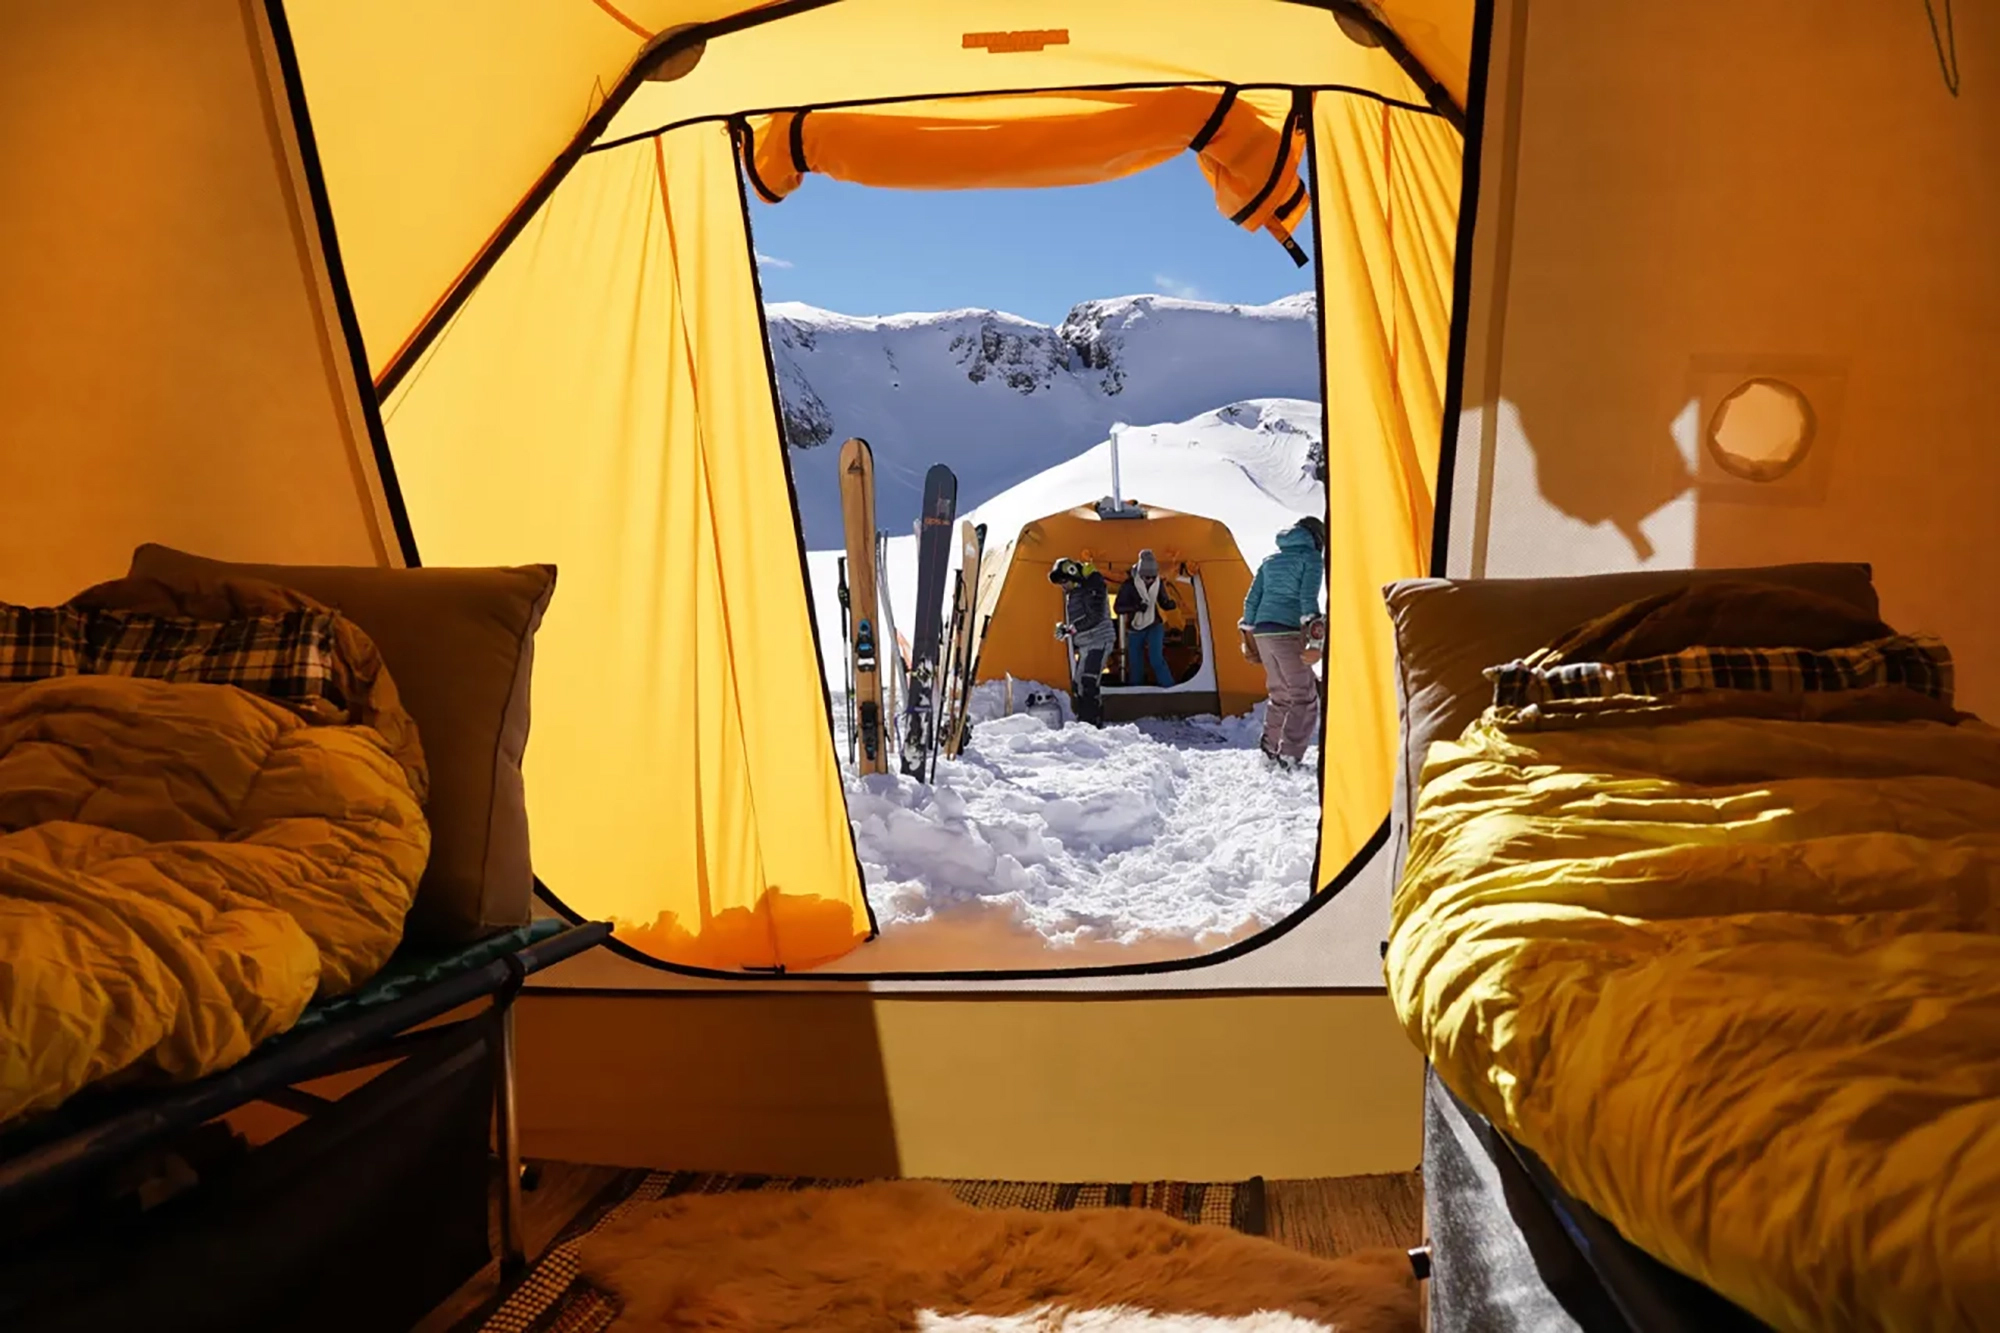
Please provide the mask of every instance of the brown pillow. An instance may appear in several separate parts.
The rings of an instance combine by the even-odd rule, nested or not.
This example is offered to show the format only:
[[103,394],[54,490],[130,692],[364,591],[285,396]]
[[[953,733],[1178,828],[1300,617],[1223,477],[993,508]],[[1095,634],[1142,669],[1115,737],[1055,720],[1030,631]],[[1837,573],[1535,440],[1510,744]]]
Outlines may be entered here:
[[[263,621],[273,629],[260,652],[243,653],[241,637],[210,661],[187,663],[175,658],[206,637],[199,631],[171,644],[172,653],[162,653],[143,639],[137,644],[146,661],[127,661],[130,674],[231,684],[275,699],[314,722],[374,728],[403,769],[420,804],[428,802],[428,770],[417,729],[376,646],[357,623],[296,590],[263,580],[201,576],[167,579],[130,577],[98,584],[74,596],[65,606],[83,614],[126,614],[125,626],[165,617],[217,624]],[[331,661],[311,662],[312,646],[281,621],[286,614],[319,613],[330,623]],[[92,663],[84,670],[107,670],[102,663]],[[308,619],[298,627],[309,634],[313,626]]]
[[266,580],[296,590],[341,612],[373,640],[417,728],[430,773],[431,857],[406,926],[406,938],[418,943],[457,944],[530,920],[532,868],[521,764],[528,735],[533,639],[554,587],[555,567],[394,569],[370,567],[261,565],[215,561],[152,543],[136,549],[130,572],[135,577],[235,576]]
[[1686,586],[1632,602],[1565,633],[1537,657],[1536,666],[1573,662],[1621,662],[1672,655],[1693,648],[1750,649],[1792,648],[1820,652],[1872,642],[1896,633],[1877,616],[1842,599],[1802,588],[1763,582],[1723,580]]
[[1642,598],[1697,584],[1749,581],[1805,589],[1834,599],[1871,617],[1879,611],[1870,565],[1858,563],[1808,563],[1754,569],[1636,571],[1562,578],[1463,580],[1429,578],[1398,581],[1383,590],[1395,629],[1398,659],[1397,682],[1402,739],[1393,798],[1398,871],[1424,759],[1433,740],[1456,738],[1490,703],[1493,688],[1483,673],[1487,667],[1518,660],[1575,627]]

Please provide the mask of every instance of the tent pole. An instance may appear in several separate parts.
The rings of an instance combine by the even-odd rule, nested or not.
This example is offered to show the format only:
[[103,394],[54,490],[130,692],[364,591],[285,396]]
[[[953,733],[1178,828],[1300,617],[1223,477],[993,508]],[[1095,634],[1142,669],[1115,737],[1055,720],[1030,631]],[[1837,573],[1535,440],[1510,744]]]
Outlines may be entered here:
[[516,1063],[513,998],[510,993],[499,998],[495,1017],[497,1070],[495,1094],[496,1135],[501,1159],[501,1273],[510,1277],[525,1271],[527,1261],[522,1219],[522,1178],[516,1093]]
[[841,621],[845,694],[845,714],[849,766],[858,765],[855,714],[854,646],[850,587],[848,582],[846,556],[838,558],[838,575],[837,592]]
[[1119,439],[1124,427],[1123,423],[1114,423],[1110,430],[1109,439],[1110,458],[1112,471],[1112,507],[1114,512],[1122,510],[1124,506],[1121,486],[1119,448]]

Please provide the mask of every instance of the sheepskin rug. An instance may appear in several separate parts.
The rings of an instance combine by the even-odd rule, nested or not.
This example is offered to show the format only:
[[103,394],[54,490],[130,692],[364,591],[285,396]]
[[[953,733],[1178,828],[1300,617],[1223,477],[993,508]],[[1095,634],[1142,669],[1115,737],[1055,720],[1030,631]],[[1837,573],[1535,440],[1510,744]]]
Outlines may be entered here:
[[1120,1208],[1052,1212],[968,1207],[937,1183],[910,1181],[839,1189],[676,1197],[629,1211],[585,1238],[578,1249],[583,1275],[620,1302],[614,1333],[1225,1333],[1414,1333],[1418,1326],[1416,1285],[1404,1252],[1387,1249],[1360,1251],[1329,1262],[1223,1228],[1187,1224],[1148,1209]]

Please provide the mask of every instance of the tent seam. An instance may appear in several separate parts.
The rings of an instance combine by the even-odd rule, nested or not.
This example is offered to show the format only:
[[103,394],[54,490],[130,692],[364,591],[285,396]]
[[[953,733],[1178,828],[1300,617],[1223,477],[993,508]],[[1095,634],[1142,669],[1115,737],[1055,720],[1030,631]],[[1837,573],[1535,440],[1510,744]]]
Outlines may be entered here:
[[[675,322],[679,325],[690,382],[690,391],[697,443],[696,462],[703,478],[703,490],[708,490],[703,444],[706,436],[701,400],[700,381],[694,361],[694,344],[686,319],[687,302],[682,286],[677,240],[666,181],[663,140],[655,139],[655,168],[669,263]],[[697,891],[703,929],[715,918],[712,896],[705,871],[706,827],[702,809],[697,809],[694,820],[697,843]],[[727,598],[722,599],[725,641],[734,644],[728,628]],[[699,758],[700,730],[696,727],[692,743],[697,752],[697,784],[699,788]],[[700,687],[700,671],[690,672],[697,695]],[[696,714],[701,713],[698,696]],[[753,793],[750,798],[755,818]],[[710,497],[711,517],[714,506]]]
[[769,106],[730,112],[711,112],[665,123],[587,147],[582,155],[613,150],[680,128],[743,116],[774,116],[801,109],[827,111],[923,102],[960,100],[975,97],[1022,96],[1051,93],[1164,90],[1178,88],[1211,88],[1240,91],[1286,91],[1311,94],[1326,93],[1362,98],[1415,114],[1450,120],[1434,107],[1406,101],[1353,85],[1248,82],[1233,84],[1218,80],[1186,80],[1182,81],[1146,81],[1067,85],[996,90],[987,92],[901,95],[890,97],[848,99],[801,108],[796,105]]

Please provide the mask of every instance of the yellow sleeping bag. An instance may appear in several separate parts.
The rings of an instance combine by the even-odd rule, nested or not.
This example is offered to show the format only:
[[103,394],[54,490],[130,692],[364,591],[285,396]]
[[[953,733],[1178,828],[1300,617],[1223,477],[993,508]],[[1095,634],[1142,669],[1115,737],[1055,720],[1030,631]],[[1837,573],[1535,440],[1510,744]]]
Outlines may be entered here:
[[1433,745],[1412,824],[1410,859],[1395,898],[1387,971],[1400,1019],[1453,1091],[1548,1165],[1563,1185],[1640,1246],[1782,1330],[2000,1329],[2000,732],[1978,722],[1821,723],[1724,717],[1662,726],[1505,733],[1490,713],[1457,741]]
[[[0,685],[0,1124],[53,1107],[87,1085],[110,1079],[190,1079],[224,1068],[294,1023],[310,999],[358,987],[396,947],[430,844],[421,804],[426,778],[415,733],[367,639],[341,620],[339,670],[353,705],[312,715],[233,686],[87,674]],[[312,604],[269,585],[217,585],[175,590],[149,582],[141,588],[117,585],[126,603],[171,614],[219,616]]]

